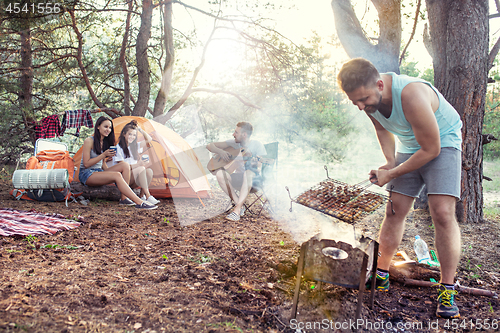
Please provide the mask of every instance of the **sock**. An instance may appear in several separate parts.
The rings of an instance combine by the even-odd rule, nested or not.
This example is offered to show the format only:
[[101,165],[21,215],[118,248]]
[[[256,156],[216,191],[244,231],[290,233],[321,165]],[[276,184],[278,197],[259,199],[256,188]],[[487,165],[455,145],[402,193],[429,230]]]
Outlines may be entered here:
[[389,275],[389,271],[387,270],[382,269],[378,268],[377,269],[377,275],[378,275],[383,278],[387,277]]
[[443,283],[442,285],[446,287],[446,289],[451,290],[455,290],[455,286],[454,285],[446,284]]

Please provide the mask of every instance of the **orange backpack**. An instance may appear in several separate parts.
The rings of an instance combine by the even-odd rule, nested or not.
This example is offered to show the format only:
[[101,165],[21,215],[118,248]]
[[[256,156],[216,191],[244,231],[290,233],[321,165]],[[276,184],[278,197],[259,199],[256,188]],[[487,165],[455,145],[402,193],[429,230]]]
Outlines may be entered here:
[[26,165],[26,170],[35,169],[67,169],[69,177],[68,182],[72,183],[75,171],[74,168],[74,160],[69,155],[69,151],[55,150],[43,150],[36,155],[29,158]]

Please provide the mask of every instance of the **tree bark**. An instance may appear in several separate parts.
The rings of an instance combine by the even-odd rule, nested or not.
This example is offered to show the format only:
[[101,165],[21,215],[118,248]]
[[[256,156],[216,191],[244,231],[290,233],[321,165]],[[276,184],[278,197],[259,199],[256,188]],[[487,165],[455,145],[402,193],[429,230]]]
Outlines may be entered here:
[[142,2],[141,25],[137,36],[136,47],[136,57],[138,76],[138,83],[139,89],[137,101],[134,107],[132,114],[136,116],[144,117],[149,103],[150,93],[151,88],[150,79],[148,55],[148,42],[151,35],[152,15],[153,8],[152,0],[143,0]]
[[462,132],[463,141],[462,148],[462,197],[457,206],[457,215],[460,220],[468,222],[479,222],[483,221],[482,164],[482,132],[485,104],[486,88],[488,77],[488,44],[489,40],[488,9],[488,1],[466,0],[461,1],[447,0],[426,0],[429,18],[432,47],[434,52],[433,59],[435,86],[454,107],[460,115],[463,123]]
[[160,116],[164,111],[168,96],[170,91],[173,71],[174,59],[173,31],[172,24],[172,2],[170,0],[164,4],[164,34],[165,60],[160,89],[156,98],[153,113],[153,117]]
[[[71,185],[71,189],[73,193],[80,193],[86,198],[95,199],[99,199],[111,201],[119,201],[121,196],[121,192],[119,191],[118,187],[114,185],[94,186],[86,186],[79,182],[74,181],[69,185]],[[137,195],[141,192],[139,189],[134,189],[134,191]]]
[[355,14],[350,0],[332,0],[331,4],[334,15],[337,34],[342,45],[350,58],[362,57],[371,61],[380,72],[384,72],[391,71],[399,74],[399,54],[401,42],[401,15],[400,10],[401,0],[371,0],[378,12],[380,24],[380,32],[377,44],[372,44],[362,28],[360,23]]
[[[33,117],[33,104],[32,100],[33,80],[34,75],[33,70],[31,40],[31,31],[29,26],[29,22],[25,22],[25,27],[20,33],[21,51],[20,49],[21,61],[20,92],[19,93],[19,105],[21,109],[26,128],[31,128],[30,124],[35,120]],[[34,131],[30,131],[30,137],[34,145],[36,139]]]

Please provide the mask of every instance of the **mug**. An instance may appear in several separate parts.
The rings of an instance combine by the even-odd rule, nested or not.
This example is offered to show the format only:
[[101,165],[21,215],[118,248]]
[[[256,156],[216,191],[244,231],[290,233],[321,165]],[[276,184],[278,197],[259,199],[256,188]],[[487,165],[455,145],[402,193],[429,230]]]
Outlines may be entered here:
[[116,155],[117,152],[117,146],[111,146],[109,149],[113,150]]
[[141,155],[143,156],[141,157],[143,162],[145,163],[149,162],[149,156],[147,154],[143,154],[145,155]]

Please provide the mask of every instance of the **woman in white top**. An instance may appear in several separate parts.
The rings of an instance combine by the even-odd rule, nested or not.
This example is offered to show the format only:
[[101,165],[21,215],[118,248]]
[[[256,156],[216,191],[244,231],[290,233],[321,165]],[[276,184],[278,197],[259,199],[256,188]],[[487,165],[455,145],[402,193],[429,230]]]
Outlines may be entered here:
[[[139,154],[143,152],[146,147],[150,148],[152,140],[151,136],[140,128],[135,120],[133,120],[124,126],[121,132],[118,140],[117,153],[113,160],[114,163],[126,162],[130,165],[132,176],[130,179],[130,185],[132,188],[139,187],[141,188],[141,199],[146,200],[150,203],[155,205],[161,202],[152,196],[149,191],[149,185],[153,177],[153,173],[152,169],[146,167]],[[144,136],[145,140],[140,142],[137,141],[137,132],[139,132]]]
[[83,150],[79,176],[80,181],[85,185],[90,186],[99,186],[114,183],[116,184],[121,193],[121,199],[119,203],[122,205],[134,205],[138,208],[147,209],[155,209],[157,207],[139,198],[128,185],[130,174],[129,167],[125,164],[107,167],[106,159],[111,158],[115,155],[115,151],[109,148],[114,145],[114,128],[111,120],[103,116],[97,120],[95,125],[94,136],[85,139],[83,146]]

